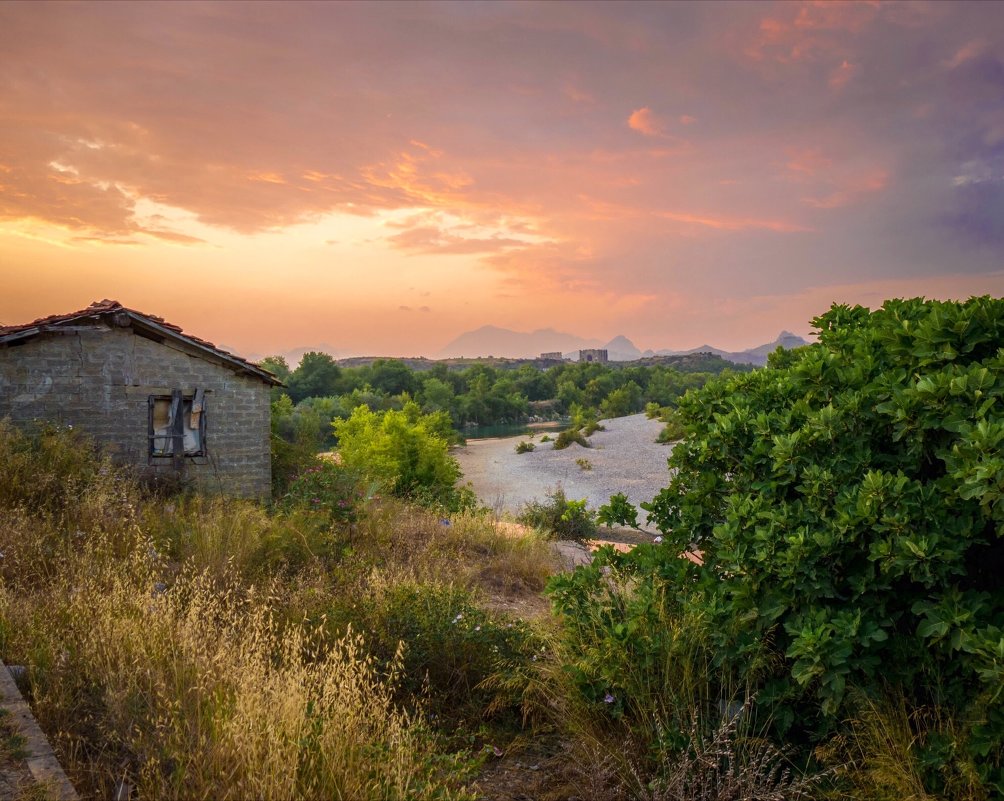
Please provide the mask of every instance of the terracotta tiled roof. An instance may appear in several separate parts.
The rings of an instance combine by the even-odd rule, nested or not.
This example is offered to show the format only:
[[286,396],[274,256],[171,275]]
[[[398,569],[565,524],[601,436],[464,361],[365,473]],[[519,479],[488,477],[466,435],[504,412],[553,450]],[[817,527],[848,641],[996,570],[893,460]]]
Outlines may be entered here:
[[121,313],[127,314],[134,320],[141,323],[146,322],[166,335],[204,350],[209,351],[247,372],[251,373],[274,385],[282,384],[272,373],[236,355],[222,349],[207,341],[186,333],[178,326],[170,323],[160,317],[131,309],[114,300],[105,299],[93,303],[85,309],[64,314],[47,316],[25,324],[0,326],[0,344],[12,339],[21,339],[41,333],[46,329],[62,327],[80,321]]

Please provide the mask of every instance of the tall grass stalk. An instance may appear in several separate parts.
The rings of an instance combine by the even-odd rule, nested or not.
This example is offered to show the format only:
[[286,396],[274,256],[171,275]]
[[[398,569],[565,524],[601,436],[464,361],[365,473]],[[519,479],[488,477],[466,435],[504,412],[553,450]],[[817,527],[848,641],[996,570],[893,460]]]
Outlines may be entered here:
[[278,585],[243,589],[202,572],[183,572],[170,589],[163,589],[148,548],[140,545],[125,562],[87,558],[88,570],[76,572],[74,584],[52,592],[45,607],[32,606],[5,589],[0,594],[0,617],[14,629],[33,627],[22,635],[31,641],[35,709],[46,728],[61,732],[75,761],[70,772],[90,777],[101,795],[111,796],[113,777],[121,770],[147,798],[274,798],[319,797],[342,799],[451,797],[450,782],[440,781],[431,765],[432,741],[416,718],[394,705],[393,690],[400,658],[391,667],[389,675],[380,675],[352,635],[327,643],[306,625],[280,626],[269,610]]

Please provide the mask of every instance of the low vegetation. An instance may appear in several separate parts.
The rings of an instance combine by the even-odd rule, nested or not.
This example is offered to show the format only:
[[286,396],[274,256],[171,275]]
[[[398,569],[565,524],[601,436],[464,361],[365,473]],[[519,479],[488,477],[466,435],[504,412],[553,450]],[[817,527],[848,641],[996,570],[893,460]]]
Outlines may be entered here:
[[324,465],[300,479],[274,511],[248,501],[150,494],[72,432],[47,428],[29,436],[0,423],[0,515],[0,649],[6,661],[27,665],[26,691],[77,787],[95,797],[112,797],[121,782],[137,788],[140,797],[177,798],[204,797],[469,798],[467,786],[483,752],[485,717],[502,731],[522,720],[518,694],[479,688],[496,670],[539,654],[545,631],[486,606],[486,599],[538,595],[554,566],[545,541],[532,535],[513,537],[486,514],[464,513],[448,517],[390,499],[372,501],[344,466]]

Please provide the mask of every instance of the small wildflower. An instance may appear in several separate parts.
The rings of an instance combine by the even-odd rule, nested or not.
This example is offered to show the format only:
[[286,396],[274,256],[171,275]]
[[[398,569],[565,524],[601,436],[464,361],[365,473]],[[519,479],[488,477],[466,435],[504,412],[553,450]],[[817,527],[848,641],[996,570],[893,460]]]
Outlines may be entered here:
[[657,544],[662,542],[664,537],[660,536],[656,536],[653,541],[653,542]]
[[503,751],[499,748],[493,745],[491,746],[493,754],[497,757],[502,757],[503,755]]
[[445,527],[449,527],[451,524],[449,520],[450,519],[442,518],[440,521],[441,525]]
[[615,702],[615,697],[611,693],[607,692],[604,697],[604,703],[611,704]]
[[475,628],[475,631],[479,631],[481,630],[481,626],[479,625],[478,624]]

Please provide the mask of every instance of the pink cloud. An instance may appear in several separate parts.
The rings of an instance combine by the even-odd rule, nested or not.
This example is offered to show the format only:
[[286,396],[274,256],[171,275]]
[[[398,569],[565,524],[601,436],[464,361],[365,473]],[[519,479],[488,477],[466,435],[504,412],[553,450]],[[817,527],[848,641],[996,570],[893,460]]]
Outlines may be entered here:
[[658,120],[656,116],[649,107],[643,107],[633,111],[628,118],[627,123],[629,128],[647,136],[662,136],[665,132],[663,123]]

